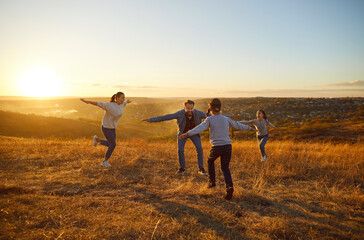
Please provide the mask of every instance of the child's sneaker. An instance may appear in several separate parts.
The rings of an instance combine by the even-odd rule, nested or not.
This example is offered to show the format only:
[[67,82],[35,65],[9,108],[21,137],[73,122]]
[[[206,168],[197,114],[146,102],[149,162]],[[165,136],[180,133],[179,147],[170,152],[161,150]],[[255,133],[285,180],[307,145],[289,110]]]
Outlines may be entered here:
[[233,187],[228,187],[226,191],[226,194],[224,198],[227,200],[231,200],[233,195],[234,189]]
[[178,175],[182,175],[187,171],[185,169],[181,168],[175,173]]
[[198,171],[199,174],[203,175],[207,175],[207,172],[203,169],[205,168],[199,168]]
[[93,138],[93,144],[96,148],[97,144],[97,139],[98,139],[97,135],[94,135]]
[[101,165],[104,167],[108,167],[107,168],[112,166],[107,162],[109,161],[103,161]]
[[267,156],[263,156],[265,157],[262,157],[262,162],[266,162],[267,160]]

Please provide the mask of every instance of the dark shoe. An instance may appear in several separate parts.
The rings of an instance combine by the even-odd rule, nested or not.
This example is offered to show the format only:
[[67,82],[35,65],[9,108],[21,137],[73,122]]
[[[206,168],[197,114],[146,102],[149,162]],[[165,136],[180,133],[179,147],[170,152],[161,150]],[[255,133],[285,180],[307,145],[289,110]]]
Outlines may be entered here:
[[208,175],[206,171],[205,172],[204,168],[199,168],[198,171],[199,174],[204,175]]
[[175,173],[178,175],[182,175],[187,171],[185,169],[181,168]]
[[214,182],[209,182],[207,189],[208,188],[215,188],[216,187],[216,183]]
[[228,187],[226,191],[226,194],[224,198],[227,200],[231,200],[233,195],[234,189],[233,187]]

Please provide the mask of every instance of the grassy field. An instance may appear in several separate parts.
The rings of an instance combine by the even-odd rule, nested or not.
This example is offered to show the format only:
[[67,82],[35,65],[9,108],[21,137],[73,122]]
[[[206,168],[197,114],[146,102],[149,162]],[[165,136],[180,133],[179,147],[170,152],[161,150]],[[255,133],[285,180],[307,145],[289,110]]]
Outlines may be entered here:
[[[269,159],[267,163],[260,162],[257,145],[254,140],[233,142],[233,157],[230,165],[236,192],[232,201],[223,200],[224,183],[219,161],[217,161],[217,188],[213,190],[207,189],[207,177],[197,174],[196,154],[190,141],[186,145],[187,175],[175,176],[178,165],[175,141],[156,142],[141,140],[120,140],[110,161],[112,169],[103,169],[100,164],[106,149],[102,146],[93,147],[90,139],[79,139],[73,140],[0,137],[0,239],[274,239],[364,239],[364,143],[349,144],[309,143],[270,140],[266,146]],[[209,142],[203,142],[205,161],[210,147]]]

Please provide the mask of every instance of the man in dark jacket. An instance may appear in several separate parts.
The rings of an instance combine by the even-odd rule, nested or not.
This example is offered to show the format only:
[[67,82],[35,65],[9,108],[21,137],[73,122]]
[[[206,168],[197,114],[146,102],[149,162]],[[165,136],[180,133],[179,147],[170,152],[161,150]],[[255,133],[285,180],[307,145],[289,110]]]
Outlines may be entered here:
[[[202,119],[206,118],[206,114],[198,110],[194,109],[194,102],[191,100],[186,100],[184,103],[184,109],[181,110],[172,114],[145,119],[142,121],[153,122],[158,122],[170,120],[177,119],[177,123],[179,128],[178,137],[184,133],[185,133],[201,123],[202,123]],[[185,144],[188,138],[192,141],[195,147],[197,152],[198,168],[198,173],[203,175],[207,175],[207,173],[203,167],[203,151],[201,143],[201,139],[199,134],[193,136],[183,139],[178,139],[178,156],[180,167],[180,169],[175,173],[181,175],[186,172],[185,158],[184,151]]]

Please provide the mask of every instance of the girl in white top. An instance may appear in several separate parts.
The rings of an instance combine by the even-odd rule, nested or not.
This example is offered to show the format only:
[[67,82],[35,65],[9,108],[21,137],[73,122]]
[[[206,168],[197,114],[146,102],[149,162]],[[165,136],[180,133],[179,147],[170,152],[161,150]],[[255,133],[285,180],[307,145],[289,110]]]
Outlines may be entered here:
[[97,143],[109,147],[105,155],[105,159],[101,165],[105,167],[112,167],[108,162],[109,159],[116,146],[116,132],[115,130],[118,122],[123,113],[123,109],[126,105],[126,104],[132,102],[129,100],[125,101],[125,94],[121,92],[118,92],[111,97],[110,102],[105,103],[101,102],[95,102],[86,100],[81,98],[80,100],[88,104],[91,104],[99,107],[105,110],[105,113],[102,122],[102,131],[107,140],[100,139],[95,135],[93,138],[93,143],[96,148]]
[[250,121],[238,121],[241,123],[246,124],[250,124],[254,125],[257,130],[257,133],[256,133],[259,145],[260,150],[262,155],[262,162],[266,162],[267,160],[267,156],[265,150],[265,145],[269,137],[268,131],[267,128],[268,125],[274,128],[276,127],[273,124],[268,121],[265,111],[263,109],[259,109],[261,110],[258,110],[256,115],[257,117],[258,118]]

